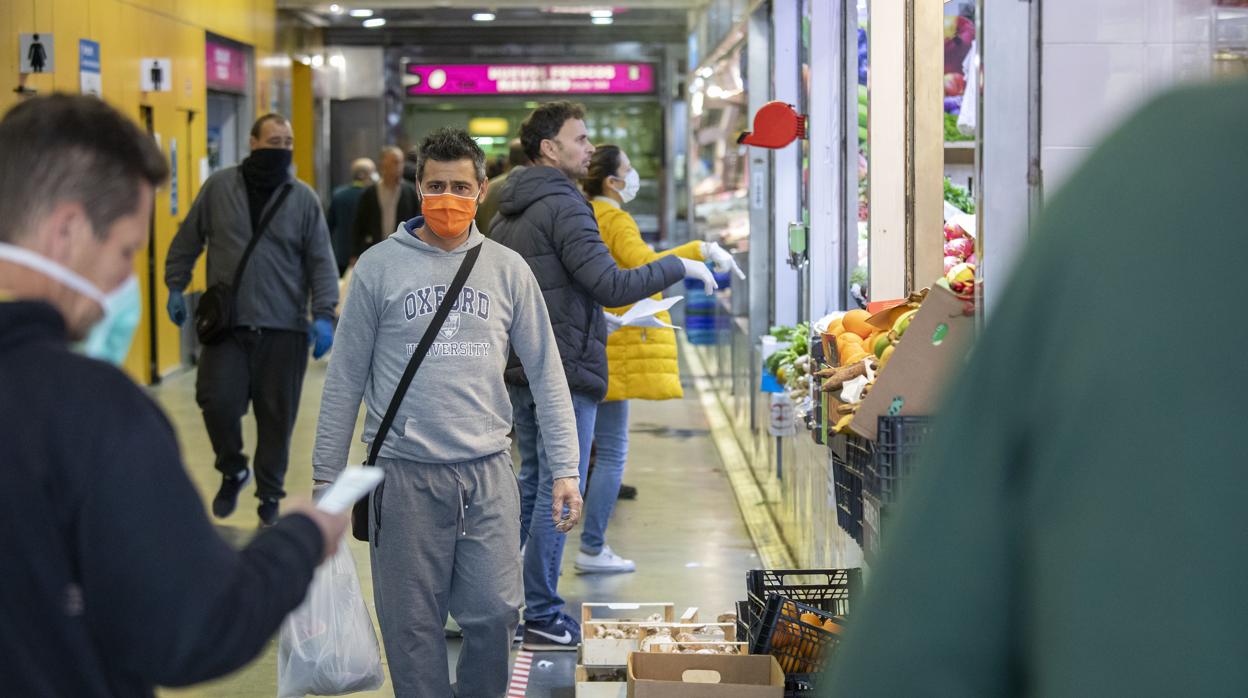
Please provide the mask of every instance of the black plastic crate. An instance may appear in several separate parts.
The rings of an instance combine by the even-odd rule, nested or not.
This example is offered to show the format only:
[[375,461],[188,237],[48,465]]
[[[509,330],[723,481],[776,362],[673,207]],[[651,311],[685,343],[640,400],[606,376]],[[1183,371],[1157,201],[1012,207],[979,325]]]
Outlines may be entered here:
[[879,484],[876,476],[874,464],[874,445],[870,441],[851,433],[846,438],[846,463],[848,470],[862,478],[864,492],[877,496]]
[[846,463],[833,455],[832,461],[837,519],[837,524],[861,546],[863,539],[863,508],[862,504],[863,488],[863,478],[851,470]]
[[878,420],[878,432],[875,447],[874,470],[881,502],[885,506],[895,503],[901,496],[902,484],[912,473],[922,446],[932,427],[932,418],[925,416],[880,416]]
[[749,600],[745,601],[736,601],[736,608],[737,615],[736,626],[737,641],[748,643],[752,641],[753,635],[752,623]]
[[833,652],[839,644],[846,620],[845,618],[779,595],[770,595],[755,639],[750,643],[751,654],[769,654],[776,658],[786,678],[786,695],[800,696],[808,694],[818,687],[820,676],[831,660]]
[[752,570],[747,573],[748,610],[746,623],[751,631],[751,640],[755,637],[770,596],[779,595],[819,609],[834,616],[848,616],[852,603],[856,603],[861,589],[861,569],[798,569]]

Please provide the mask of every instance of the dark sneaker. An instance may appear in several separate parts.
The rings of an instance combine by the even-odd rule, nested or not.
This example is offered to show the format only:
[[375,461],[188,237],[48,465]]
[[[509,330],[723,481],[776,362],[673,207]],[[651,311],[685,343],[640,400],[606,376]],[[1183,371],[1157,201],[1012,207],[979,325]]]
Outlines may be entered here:
[[257,511],[260,521],[261,527],[267,527],[275,524],[279,516],[279,500],[275,499],[261,498]]
[[635,500],[638,492],[636,487],[625,484],[621,484],[618,495],[618,499],[623,500]]
[[235,509],[239,493],[251,476],[250,470],[245,468],[234,476],[223,476],[221,485],[213,501],[212,508],[213,514],[218,518],[225,518],[232,514]]
[[581,639],[581,630],[578,623],[566,614],[560,613],[551,623],[541,624],[526,620],[522,649],[532,651],[573,651],[577,649]]

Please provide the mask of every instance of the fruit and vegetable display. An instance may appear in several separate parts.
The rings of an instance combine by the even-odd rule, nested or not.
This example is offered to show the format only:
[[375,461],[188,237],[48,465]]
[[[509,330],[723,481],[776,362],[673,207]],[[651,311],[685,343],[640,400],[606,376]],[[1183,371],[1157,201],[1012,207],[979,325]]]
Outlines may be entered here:
[[974,235],[975,231],[975,222],[973,217],[965,215],[954,215],[944,225],[944,281],[952,292],[960,298],[968,300],[974,298],[976,282],[976,272],[978,260]]
[[862,401],[869,393],[879,375],[887,366],[927,293],[926,289],[908,297],[906,301],[893,308],[883,317],[887,319],[886,327],[871,323],[872,315],[865,310],[854,309],[832,319],[822,334],[827,365],[818,368],[812,375],[818,382],[819,390],[830,395],[830,408],[835,412],[827,415],[833,432],[840,433],[852,422]]
[[966,71],[967,58],[970,53],[976,37],[975,23],[972,19],[962,16],[945,16],[944,21],[944,108],[946,113],[955,116],[960,114],[967,81]]
[[955,184],[948,177],[944,177],[944,200],[961,211],[968,214],[974,215],[976,211],[974,200],[967,189]]
[[749,653],[748,643],[738,642],[724,642],[720,643],[706,642],[676,642],[654,643],[648,651],[657,653],[692,654],[717,655],[745,655]]
[[786,601],[771,638],[771,645],[781,666],[785,673],[805,673],[819,669],[815,662],[820,659],[820,655],[827,645],[809,640],[809,633],[804,626],[825,631],[838,636],[842,634],[844,626],[844,618],[824,618],[812,612],[803,612],[799,614],[796,606],[791,602]]

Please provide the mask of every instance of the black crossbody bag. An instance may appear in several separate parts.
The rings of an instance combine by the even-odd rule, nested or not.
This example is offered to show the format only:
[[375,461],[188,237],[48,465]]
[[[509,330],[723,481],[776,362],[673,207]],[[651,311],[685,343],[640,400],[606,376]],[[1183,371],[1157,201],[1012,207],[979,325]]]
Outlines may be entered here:
[[241,282],[243,272],[262,234],[282,205],[294,185],[287,183],[279,193],[272,206],[265,212],[251,238],[236,269],[232,284],[218,283],[212,285],[205,291],[200,299],[195,312],[195,328],[201,344],[206,345],[216,344],[224,340],[232,331],[235,321],[238,288]]
[[[365,466],[375,466],[384,439],[391,429],[399,408],[416,372],[430,349],[437,335],[440,331],[476,262],[483,244],[470,249],[461,263],[451,284],[413,354],[399,382],[371,445]],[[376,502],[372,513],[377,523],[377,539],[380,534],[380,504],[384,482],[372,495],[356,502],[352,512],[352,532],[355,539],[362,541],[369,541],[369,502]]]

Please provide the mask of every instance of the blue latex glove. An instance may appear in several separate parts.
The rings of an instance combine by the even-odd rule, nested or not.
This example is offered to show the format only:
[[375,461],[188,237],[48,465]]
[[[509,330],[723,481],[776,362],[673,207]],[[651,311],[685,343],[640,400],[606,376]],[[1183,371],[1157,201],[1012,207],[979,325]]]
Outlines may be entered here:
[[331,320],[324,318],[317,318],[309,330],[309,342],[314,343],[313,354],[313,359],[319,359],[329,352],[333,343],[334,326]]
[[183,293],[179,291],[170,290],[167,305],[167,311],[172,322],[176,325],[180,326],[186,321],[188,314],[188,308]]

